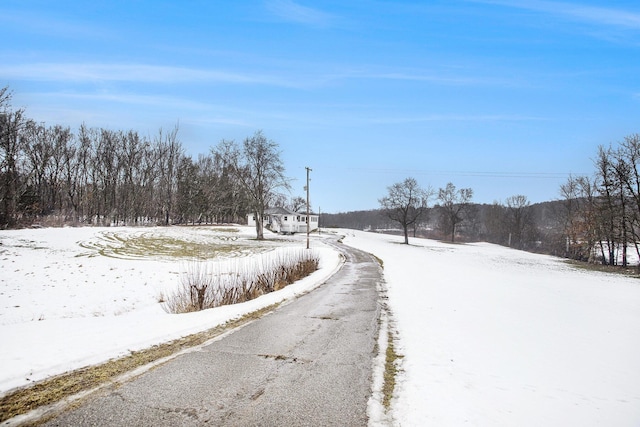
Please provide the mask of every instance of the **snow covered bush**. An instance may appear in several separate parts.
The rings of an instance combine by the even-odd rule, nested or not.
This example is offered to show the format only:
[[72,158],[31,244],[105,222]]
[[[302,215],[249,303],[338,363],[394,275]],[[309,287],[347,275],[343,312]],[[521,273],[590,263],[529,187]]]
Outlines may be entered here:
[[181,276],[180,285],[174,292],[168,292],[163,303],[163,308],[170,313],[184,313],[202,310],[219,306],[238,303],[250,300],[270,292],[276,291],[308,275],[317,270],[319,263],[319,255],[313,251],[301,249],[294,251],[289,250],[275,251],[254,258],[237,260],[232,263],[223,263],[208,261],[192,260],[186,267],[184,272]]

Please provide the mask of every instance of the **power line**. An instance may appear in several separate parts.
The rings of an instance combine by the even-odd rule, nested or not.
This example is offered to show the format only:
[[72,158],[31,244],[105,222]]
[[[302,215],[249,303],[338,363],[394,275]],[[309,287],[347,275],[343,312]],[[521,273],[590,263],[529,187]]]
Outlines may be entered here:
[[490,171],[445,171],[427,170],[378,168],[350,168],[346,170],[358,173],[383,174],[395,174],[399,173],[411,175],[432,175],[455,176],[483,177],[492,178],[523,178],[546,179],[551,179],[566,178],[570,176],[574,176],[591,175],[591,173],[561,172],[512,172]]

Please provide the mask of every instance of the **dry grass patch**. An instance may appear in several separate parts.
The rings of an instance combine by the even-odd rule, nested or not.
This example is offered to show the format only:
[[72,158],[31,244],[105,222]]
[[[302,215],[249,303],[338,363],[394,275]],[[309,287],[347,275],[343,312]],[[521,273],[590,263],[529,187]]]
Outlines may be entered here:
[[581,261],[573,260],[565,260],[565,263],[579,269],[590,271],[595,271],[623,275],[634,278],[640,278],[640,266],[626,266],[628,267],[616,266],[604,265],[600,263],[589,263]]
[[404,357],[395,352],[393,332],[389,331],[388,336],[385,363],[383,390],[383,405],[387,411],[389,410],[394,391],[395,390],[396,378],[399,370],[398,366],[399,360]]

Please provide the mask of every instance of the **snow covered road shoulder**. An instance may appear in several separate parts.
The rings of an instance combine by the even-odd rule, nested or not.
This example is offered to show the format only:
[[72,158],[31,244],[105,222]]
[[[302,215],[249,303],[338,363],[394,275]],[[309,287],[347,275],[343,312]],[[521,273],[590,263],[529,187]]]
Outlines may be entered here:
[[603,426],[640,426],[640,281],[622,276],[573,269],[557,258],[523,252],[488,244],[452,245],[429,240],[411,239],[410,246],[400,244],[402,239],[392,236],[346,230],[346,244],[371,252],[383,260],[390,305],[399,333],[399,352],[405,355],[393,410],[396,421],[403,426],[431,425],[438,426],[476,425],[481,426]]

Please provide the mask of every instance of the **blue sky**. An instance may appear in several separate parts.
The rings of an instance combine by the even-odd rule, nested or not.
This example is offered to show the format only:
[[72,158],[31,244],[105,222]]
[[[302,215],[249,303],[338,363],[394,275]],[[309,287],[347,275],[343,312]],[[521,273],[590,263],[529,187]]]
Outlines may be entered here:
[[288,174],[293,180],[292,196],[303,195],[306,165],[312,168],[311,197],[314,208],[329,212],[376,208],[387,187],[410,176],[436,190],[448,183],[473,189],[475,202],[490,203],[521,193],[535,203],[559,198],[558,187],[570,174],[591,174],[597,146],[615,143],[640,129],[640,5],[635,1],[576,1],[556,2],[539,0],[355,1],[259,0],[235,1],[57,1],[3,0],[0,5],[0,86],[9,85],[14,92],[14,107],[25,107],[28,116],[51,125],[90,126],[137,131],[152,136],[179,123],[179,137],[189,155],[209,152],[221,139],[241,140],[259,130],[279,144]]

